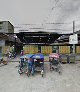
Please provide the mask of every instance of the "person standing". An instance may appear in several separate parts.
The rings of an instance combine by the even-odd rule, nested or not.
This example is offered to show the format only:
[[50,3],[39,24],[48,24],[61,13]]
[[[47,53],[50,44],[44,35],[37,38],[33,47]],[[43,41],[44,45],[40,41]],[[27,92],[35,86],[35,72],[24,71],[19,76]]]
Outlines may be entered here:
[[23,56],[24,55],[24,51],[22,49],[20,55]]

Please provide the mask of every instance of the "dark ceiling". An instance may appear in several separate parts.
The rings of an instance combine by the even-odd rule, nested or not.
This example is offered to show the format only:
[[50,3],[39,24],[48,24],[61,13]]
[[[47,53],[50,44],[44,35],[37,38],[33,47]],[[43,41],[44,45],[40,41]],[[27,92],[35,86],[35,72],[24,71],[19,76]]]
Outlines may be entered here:
[[17,36],[21,41],[22,42],[26,44],[49,44],[54,43],[55,40],[59,38],[62,34],[52,33],[36,32],[27,32],[25,33],[18,33]]

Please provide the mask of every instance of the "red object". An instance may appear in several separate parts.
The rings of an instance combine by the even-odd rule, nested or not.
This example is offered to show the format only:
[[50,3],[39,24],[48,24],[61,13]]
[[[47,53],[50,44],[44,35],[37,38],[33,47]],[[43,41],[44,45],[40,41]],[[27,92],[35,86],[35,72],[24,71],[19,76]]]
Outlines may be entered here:
[[55,53],[52,53],[48,55],[50,56],[48,57],[53,58],[59,58],[59,54]]
[[21,56],[25,55],[24,54],[23,50],[22,52],[21,50]]
[[24,72],[27,74],[28,74],[28,72]]

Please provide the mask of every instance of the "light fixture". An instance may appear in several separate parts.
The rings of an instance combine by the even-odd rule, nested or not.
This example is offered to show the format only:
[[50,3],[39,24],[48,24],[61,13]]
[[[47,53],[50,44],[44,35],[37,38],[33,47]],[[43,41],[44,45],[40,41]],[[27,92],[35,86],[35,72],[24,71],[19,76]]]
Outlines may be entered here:
[[49,42],[49,39],[48,40]]
[[14,34],[14,38],[17,38],[16,34]]

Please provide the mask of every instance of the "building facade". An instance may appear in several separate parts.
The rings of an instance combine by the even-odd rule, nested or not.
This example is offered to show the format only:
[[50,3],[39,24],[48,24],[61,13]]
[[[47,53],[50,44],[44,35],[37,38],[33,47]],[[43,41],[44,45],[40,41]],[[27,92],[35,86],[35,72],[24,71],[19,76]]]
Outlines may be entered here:
[[0,21],[0,33],[14,33],[14,26],[8,21]]
[[14,33],[14,26],[8,21],[0,21],[0,54],[6,54],[8,49],[10,49],[10,45],[8,45],[7,46],[6,41],[9,41],[9,37],[11,37],[7,34],[10,33]]

